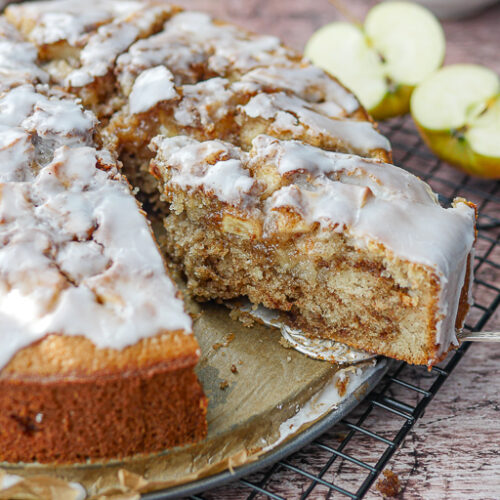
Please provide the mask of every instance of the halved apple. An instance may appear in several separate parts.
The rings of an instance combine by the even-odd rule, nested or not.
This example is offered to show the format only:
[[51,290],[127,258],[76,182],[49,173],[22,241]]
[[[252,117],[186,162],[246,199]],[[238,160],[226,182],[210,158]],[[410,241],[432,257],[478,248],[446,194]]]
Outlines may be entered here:
[[371,9],[365,20],[364,27],[344,22],[335,22],[327,25],[315,32],[306,45],[305,54],[311,61],[337,77],[345,86],[351,89],[374,118],[380,120],[409,112],[410,98],[413,88],[440,67],[444,59],[445,47],[445,38],[439,22],[430,11],[414,3],[402,2],[384,2]]
[[433,152],[442,159],[461,168],[468,173],[485,178],[500,178],[500,81],[497,74],[485,67],[467,64],[460,64],[444,67],[417,87],[411,98],[411,113],[425,141]]

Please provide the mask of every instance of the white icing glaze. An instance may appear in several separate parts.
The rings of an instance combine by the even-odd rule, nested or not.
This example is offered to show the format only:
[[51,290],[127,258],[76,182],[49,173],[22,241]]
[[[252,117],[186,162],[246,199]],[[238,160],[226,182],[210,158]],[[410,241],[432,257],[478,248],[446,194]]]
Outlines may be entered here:
[[39,19],[37,24],[30,34],[30,38],[34,43],[41,44],[51,44],[60,41],[64,41],[71,45],[76,45],[83,34],[94,26],[99,24],[109,19],[105,12],[93,9],[86,9],[85,13],[79,12],[80,15],[71,14],[67,12],[47,12]]
[[110,71],[112,64],[117,56],[122,52],[137,38],[139,31],[137,27],[131,24],[125,23],[112,23],[112,24],[101,26],[95,35],[91,37],[80,54],[81,67],[71,72],[65,80],[66,85],[72,87],[82,87],[93,82],[96,77],[104,76]]
[[[453,207],[446,209],[440,206],[435,195],[424,182],[400,168],[379,161],[346,154],[329,152],[295,141],[283,141],[267,136],[256,136],[249,154],[219,141],[199,143],[191,138],[156,139],[155,144],[164,167],[168,168],[170,177],[167,186],[172,185],[188,190],[200,188],[218,197],[220,201],[251,209],[251,216],[261,218],[264,228],[263,239],[280,230],[275,221],[276,211],[285,208],[296,213],[311,227],[317,222],[324,231],[344,232],[360,248],[372,247],[376,249],[382,246],[388,260],[398,258],[425,266],[436,276],[440,288],[436,338],[441,353],[456,341],[454,325],[466,268],[466,262],[474,241],[474,210],[459,200]],[[258,173],[263,166],[274,170],[285,182],[264,200],[259,199],[264,189],[255,189],[251,184],[250,172]],[[224,155],[233,160],[235,166],[230,175],[214,166],[214,151],[225,151]],[[245,181],[246,190],[229,190],[227,184],[236,186]]]
[[217,75],[225,76],[230,72],[238,72],[243,73],[260,66],[275,64],[286,65],[290,64],[289,58],[292,53],[284,47],[276,37],[259,35],[254,35],[232,25],[214,22],[212,18],[206,14],[195,12],[183,12],[172,17],[165,25],[165,31],[181,39],[187,38],[195,44],[203,46],[210,55],[207,62],[208,68]]
[[25,83],[35,83],[46,82],[49,76],[41,69],[37,65],[37,49],[30,43],[24,42],[18,32],[10,25],[6,21],[4,17],[0,17],[0,92],[4,91]]
[[405,198],[423,203],[438,203],[435,195],[427,184],[408,172],[396,166],[387,164],[375,159],[367,159],[348,154],[325,151],[316,147],[296,141],[282,141],[265,135],[261,135],[253,139],[251,157],[255,158],[254,162],[268,161],[273,163],[281,177],[292,177],[297,174],[306,173],[314,177],[323,176],[332,176],[346,184],[352,184],[361,183],[369,188],[378,197],[387,199],[400,198]]
[[227,114],[230,108],[230,101],[235,96],[228,80],[221,78],[213,78],[194,85],[186,85],[182,87],[183,97],[174,110],[174,117],[177,123],[183,126],[202,126],[209,129],[214,126],[214,122],[219,120]]
[[52,333],[68,335],[83,335],[97,346],[120,349],[166,330],[191,331],[191,322],[171,280],[166,274],[162,259],[155,244],[148,224],[109,153],[84,146],[91,142],[96,121],[92,113],[84,110],[78,102],[60,93],[45,95],[50,89],[23,84],[0,96],[0,233],[0,324],[4,333],[0,338],[0,368],[5,365],[18,350]]
[[[185,136],[180,136],[171,138],[164,138],[160,137],[153,139],[152,144],[153,149],[160,150],[162,155],[167,158],[172,171],[171,183],[179,187],[188,190],[202,189],[208,193],[212,193],[225,202],[237,206],[255,189],[256,182],[243,167],[240,159],[230,157],[235,155],[235,148],[228,144],[220,141],[209,141],[201,143]],[[212,164],[208,164],[202,161],[206,158],[220,158]],[[244,157],[245,153],[240,153]]]
[[164,65],[171,70],[177,84],[196,83],[207,73],[213,76],[225,76],[234,71],[241,73],[262,65],[275,64],[289,65],[293,62],[288,58],[290,54],[275,37],[261,36],[248,33],[231,25],[215,22],[208,15],[194,12],[184,12],[174,16],[166,23],[163,31],[144,40],[140,40],[133,44],[126,53],[120,55],[117,61],[117,69],[118,79],[125,93],[129,93],[134,80],[141,71],[159,65]]
[[33,179],[32,164],[34,160],[35,149],[31,141],[30,135],[20,128],[0,127],[0,182],[14,182],[27,181]]
[[89,111],[85,110],[77,103],[71,99],[63,99],[59,96],[55,96],[48,98],[38,94],[38,98],[34,106],[32,115],[26,118],[21,124],[24,129],[36,134],[41,137],[50,138],[58,144],[91,144],[93,139],[93,134],[96,120],[93,114]]
[[165,65],[173,74],[177,84],[196,83],[200,78],[200,70],[208,59],[207,47],[191,39],[185,34],[168,29],[155,35],[135,42],[129,49],[117,59],[116,72],[123,92],[128,95],[135,79],[140,72],[159,65]]
[[0,125],[6,127],[19,127],[45,141],[50,141],[50,147],[59,145],[84,144],[92,144],[93,134],[96,121],[95,117],[90,111],[84,110],[80,104],[71,97],[59,94],[49,97],[39,92],[31,85],[22,85],[0,95]]
[[360,154],[367,154],[376,149],[390,150],[390,145],[388,140],[375,130],[374,126],[370,122],[349,120],[341,120],[333,119],[320,113],[309,104],[298,97],[288,95],[282,92],[269,94],[261,93],[252,98],[246,105],[241,107],[242,112],[251,118],[262,118],[273,121],[272,129],[279,133],[285,133],[289,132],[298,137],[303,134],[310,134],[314,136],[327,136],[337,138],[342,145],[348,150]]
[[13,25],[9,23],[3,14],[0,18],[0,38],[4,38],[13,41],[23,41],[23,38]]
[[[290,90],[299,97],[311,103],[323,103],[322,111],[329,116],[340,116],[343,110],[349,114],[360,108],[359,103],[353,94],[347,90],[339,83],[328,75],[320,68],[313,66],[281,67],[272,66],[257,68],[242,76],[242,81],[253,82],[260,84],[272,90]],[[330,107],[325,106],[327,103]]]
[[7,126],[19,126],[23,120],[27,118],[32,112],[34,106],[40,97],[35,91],[33,86],[29,85],[24,85],[15,88],[9,92],[5,93],[0,96],[0,124]]
[[146,70],[140,74],[138,78],[136,79],[129,97],[129,106],[130,112],[134,114],[139,113],[146,112],[159,102],[173,99],[178,96],[174,86],[172,73],[164,66],[157,66]]
[[85,42],[87,34],[93,31],[101,25],[108,23],[117,18],[125,18],[142,9],[141,2],[124,0],[103,2],[99,0],[89,0],[85,2],[80,2],[73,0],[61,0],[57,2],[47,1],[32,3],[26,3],[9,7],[9,15],[16,19],[31,20],[34,24],[33,28],[29,33],[30,40],[39,45],[53,44],[62,41],[74,46],[81,45]]
[[56,150],[53,161],[41,170],[32,183],[1,183],[0,211],[2,223],[0,227],[0,323],[9,334],[0,337],[0,366],[4,366],[15,352],[50,333],[85,336],[97,346],[120,349],[166,330],[183,330],[189,333],[191,326],[190,318],[184,313],[182,300],[176,296],[176,288],[165,273],[163,262],[155,245],[148,225],[124,181],[120,180],[116,167],[98,168],[96,150],[88,147],[72,148],[63,147]]
[[[71,87],[82,87],[92,83],[96,78],[105,76],[110,72],[117,57],[139,38],[148,34],[154,25],[163,19],[172,11],[172,7],[161,2],[107,2],[91,1],[90,4],[71,0],[56,2],[38,2],[37,5],[13,7],[8,11],[21,18],[31,17],[36,24],[30,35],[30,39],[39,45],[55,43],[64,39],[69,45],[84,46],[79,53],[79,63],[63,80],[64,85]],[[52,76],[58,79],[58,73],[53,71]]]
[[7,89],[23,83],[29,83],[46,82],[48,78],[47,74],[36,65],[37,57],[37,50],[32,44],[14,40],[4,39],[0,39],[0,74],[1,78],[0,85],[0,89]]

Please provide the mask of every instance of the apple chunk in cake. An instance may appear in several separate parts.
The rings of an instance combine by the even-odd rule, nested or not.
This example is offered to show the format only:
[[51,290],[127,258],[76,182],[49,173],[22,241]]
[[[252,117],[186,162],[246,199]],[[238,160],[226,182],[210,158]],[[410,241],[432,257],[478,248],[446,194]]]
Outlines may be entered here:
[[249,152],[219,140],[201,142],[185,136],[154,138],[152,146],[156,153],[151,169],[170,208],[164,224],[169,235],[168,253],[186,274],[190,292],[200,299],[229,299],[246,295],[254,303],[286,312],[285,321],[313,336],[334,339],[358,348],[420,364],[435,364],[456,342],[455,329],[461,327],[468,308],[469,270],[470,253],[474,240],[475,210],[464,199],[456,199],[450,209],[441,207],[429,186],[404,170],[377,160],[326,151],[295,141],[284,141],[260,134],[253,141]]

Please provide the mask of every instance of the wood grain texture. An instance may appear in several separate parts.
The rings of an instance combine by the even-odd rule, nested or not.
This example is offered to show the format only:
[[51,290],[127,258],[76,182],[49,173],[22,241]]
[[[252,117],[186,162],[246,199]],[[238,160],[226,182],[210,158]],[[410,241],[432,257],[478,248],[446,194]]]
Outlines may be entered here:
[[[500,344],[474,344],[433,401],[388,466],[399,476],[403,488],[398,498],[406,500],[468,499],[487,500],[500,498],[500,404],[498,396],[500,380]],[[187,8],[203,10],[257,32],[277,35],[294,48],[301,49],[313,31],[322,25],[342,17],[327,0],[178,0],[179,4]],[[443,23],[448,41],[446,63],[463,62],[481,63],[500,73],[500,5],[489,9],[469,20]],[[310,480],[285,469],[280,469],[267,486],[274,492],[289,498],[297,498],[310,486]],[[365,475],[360,469],[345,462],[335,462],[324,476],[327,481],[339,481],[338,485],[355,491]],[[329,455],[314,445],[293,456],[290,463],[312,473],[318,473]],[[372,440],[357,437],[345,451],[373,465],[384,449]],[[366,426],[390,438],[399,430],[402,421],[377,411]],[[250,490],[236,483],[205,494],[206,498],[239,500],[247,497]],[[432,377],[424,369],[408,367],[404,379],[424,389],[429,386]],[[495,307],[495,292],[484,286],[476,286],[475,300],[486,307]],[[489,283],[500,285],[500,271],[493,266],[484,266],[479,270],[478,277]],[[354,14],[361,19],[374,1],[344,0]],[[479,241],[478,253],[500,264],[500,247],[490,251],[487,242]],[[347,498],[330,492],[324,486],[316,486],[310,495],[310,499]],[[319,440],[336,447],[344,431],[337,426]],[[500,313],[498,309],[484,328],[491,330],[500,328]],[[491,191],[494,186],[492,182],[471,181],[481,190]],[[381,494],[373,486],[366,499],[381,499]],[[481,206],[498,216],[499,206],[490,204]],[[394,396],[411,403],[407,392],[401,390]],[[472,311],[470,325],[474,323],[481,311]],[[445,167],[447,176],[461,176],[450,168]],[[446,186],[432,185],[438,191],[446,191]],[[352,422],[361,411],[361,407],[350,418]],[[256,474],[252,479],[257,481],[262,474]],[[493,231],[492,237],[498,237],[498,231]]]

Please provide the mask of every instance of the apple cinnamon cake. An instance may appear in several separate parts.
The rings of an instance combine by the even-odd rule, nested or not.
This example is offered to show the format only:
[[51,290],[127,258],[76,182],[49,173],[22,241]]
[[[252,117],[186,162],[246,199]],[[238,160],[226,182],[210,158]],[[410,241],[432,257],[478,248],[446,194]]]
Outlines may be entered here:
[[168,275],[137,196],[152,218],[163,217],[168,239],[167,258],[186,275],[189,293],[201,300],[249,297],[252,302],[283,311],[283,320],[312,336],[338,340],[363,349],[420,364],[435,364],[456,341],[455,328],[461,328],[468,307],[475,215],[473,206],[460,198],[445,210],[427,184],[391,164],[390,145],[353,95],[336,80],[272,37],[257,35],[199,13],[184,12],[159,0],[57,1],[20,3],[9,7],[0,19],[0,235],[0,323],[6,325],[0,338],[0,461],[72,462],[146,453],[197,441],[205,435],[207,401],[193,370],[200,355],[181,296]]
[[257,135],[248,153],[228,142],[216,140],[201,142],[186,136],[154,138],[152,146],[157,153],[150,169],[161,183],[165,200],[170,204],[170,214],[165,218],[169,256],[181,265],[187,278],[190,292],[201,299],[230,299],[246,295],[252,303],[287,312],[282,319],[290,325],[313,336],[336,340],[358,348],[419,364],[432,364],[438,361],[456,341],[455,328],[461,328],[466,310],[470,276],[470,253],[474,238],[475,209],[463,199],[456,199],[450,209],[441,208],[435,195],[425,183],[403,170],[375,159],[326,151],[300,142]]

